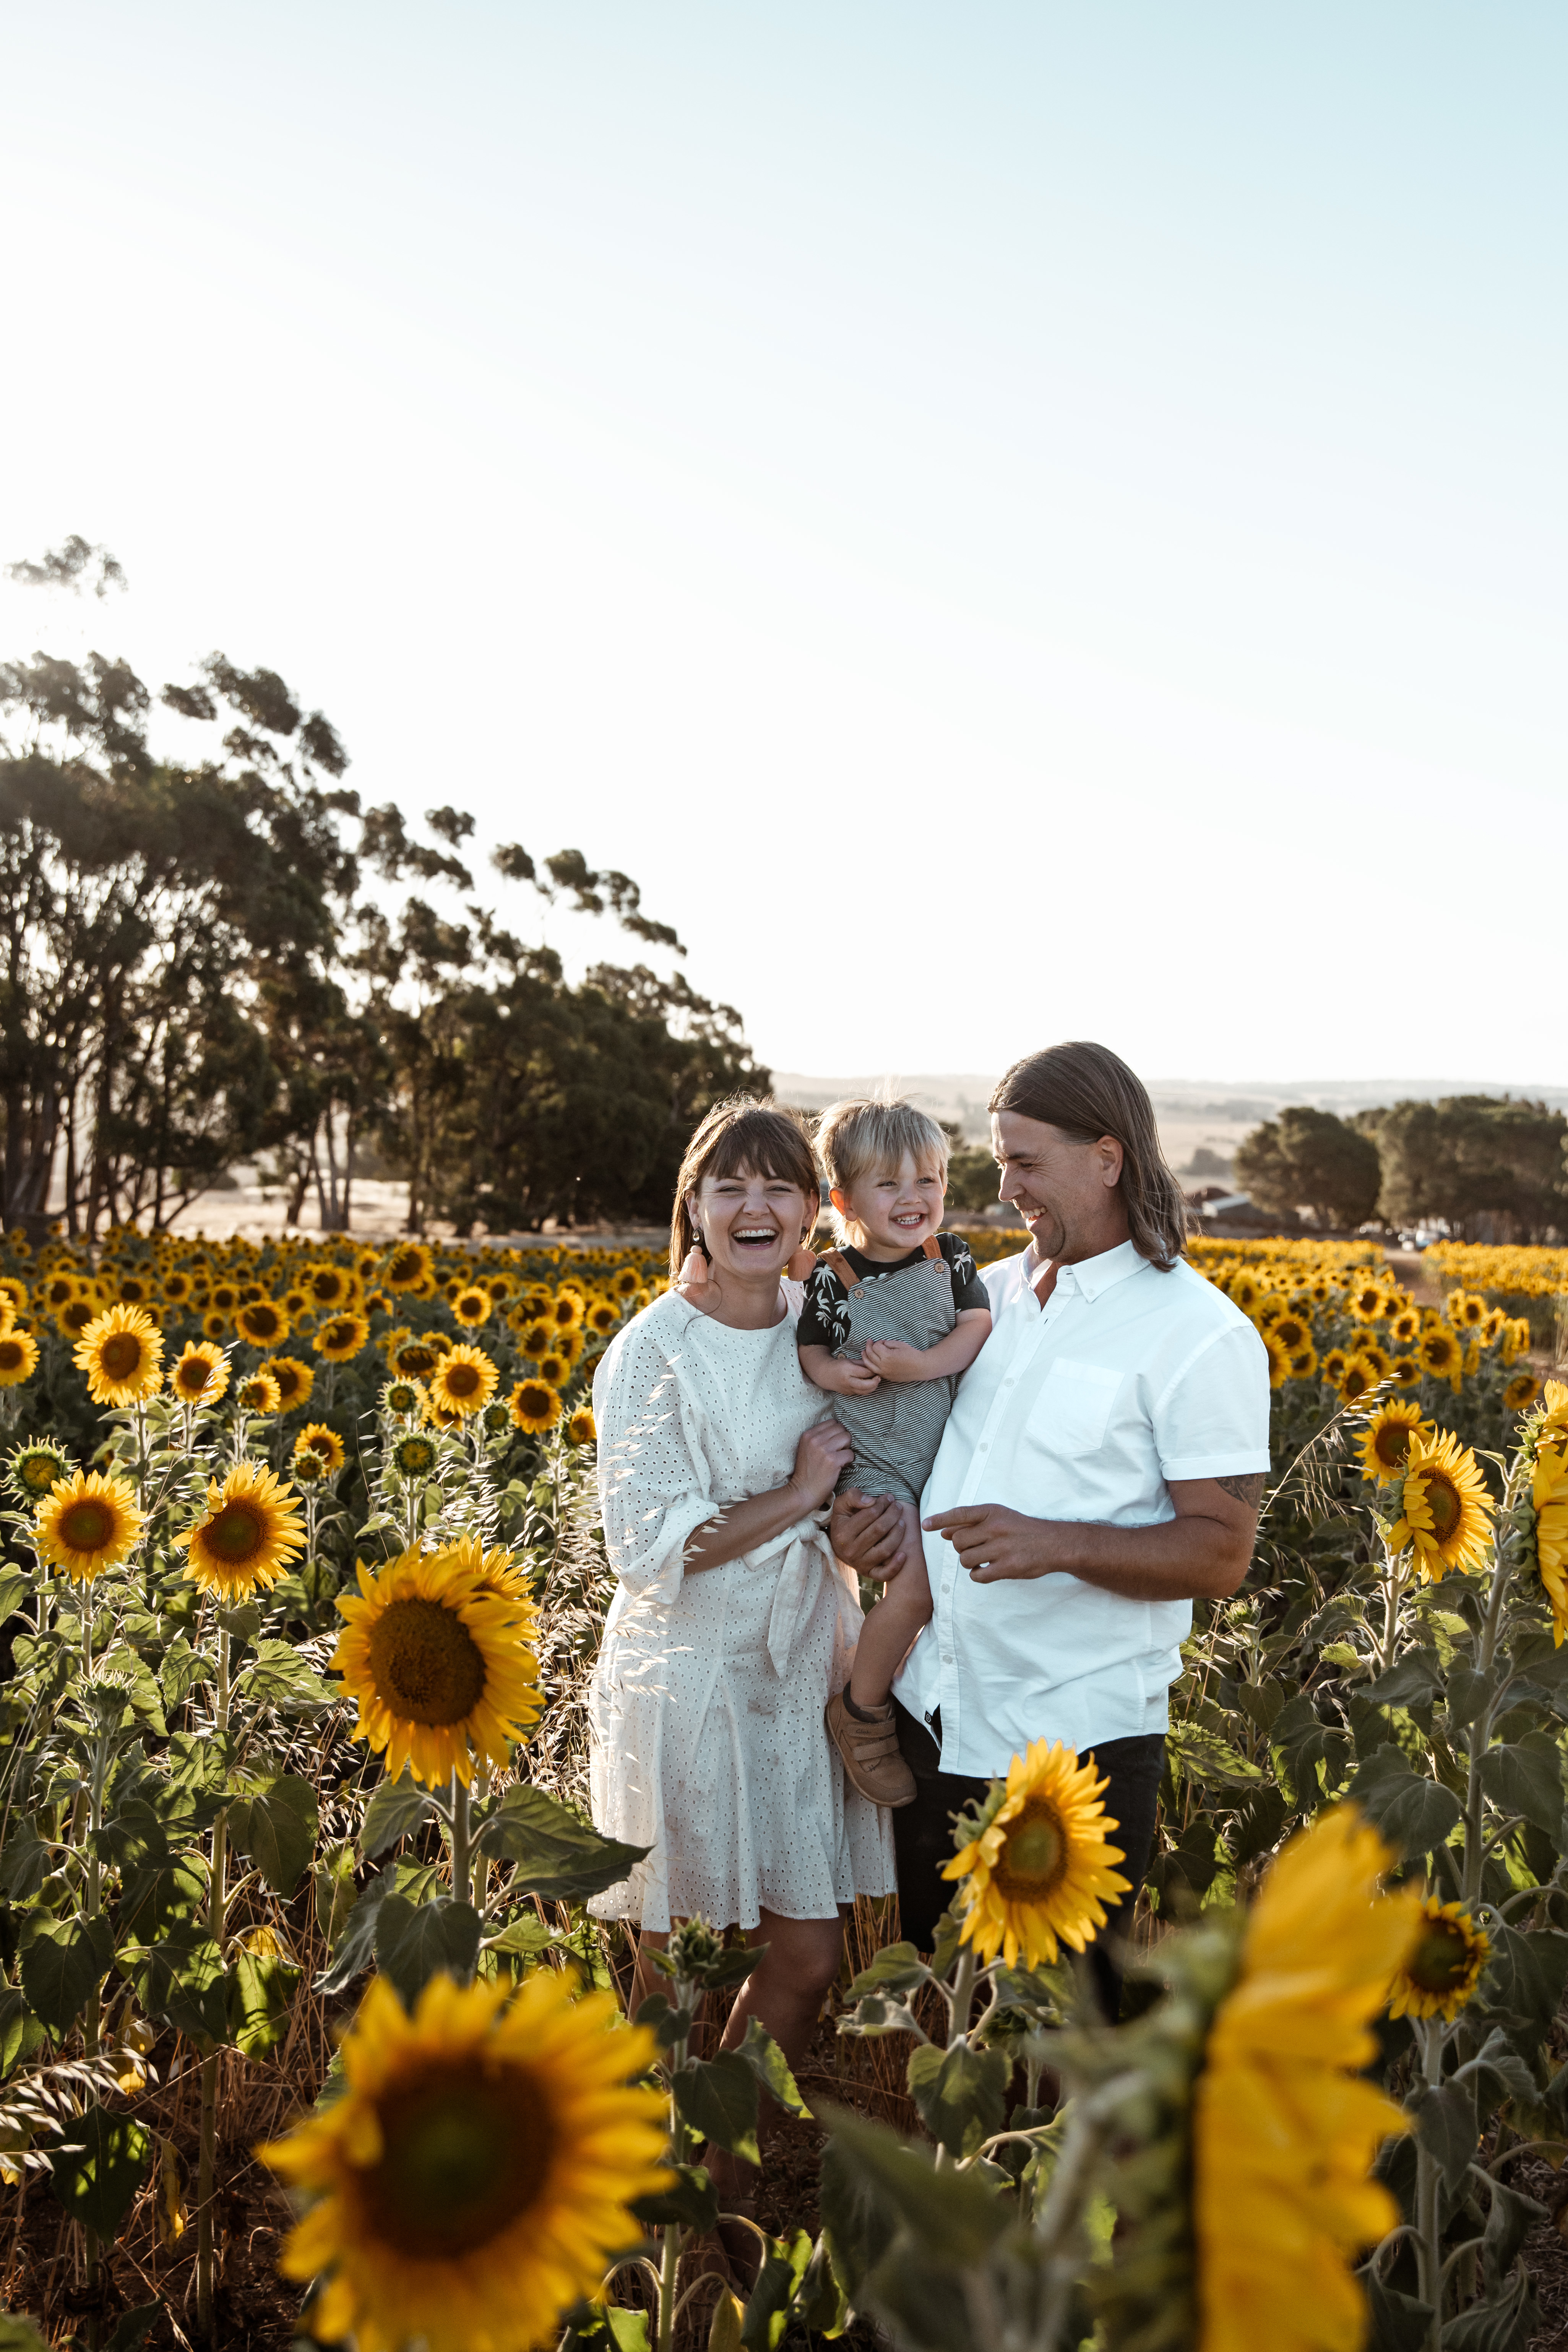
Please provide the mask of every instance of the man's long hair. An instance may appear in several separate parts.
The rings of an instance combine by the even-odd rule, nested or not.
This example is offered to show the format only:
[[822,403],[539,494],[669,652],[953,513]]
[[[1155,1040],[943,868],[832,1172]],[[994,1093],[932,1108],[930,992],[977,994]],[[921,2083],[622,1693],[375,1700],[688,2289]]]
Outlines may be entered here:
[[1002,1077],[989,1102],[990,1112],[1010,1112],[1055,1127],[1078,1142],[1092,1142],[1108,1134],[1122,1145],[1123,1163],[1118,1188],[1127,1216],[1131,1238],[1140,1254],[1160,1271],[1170,1271],[1184,1250],[1188,1222],[1184,1195],[1163,1155],[1152,1104],[1145,1087],[1130,1067],[1108,1048],[1090,1041],[1066,1042],[1021,1058]]

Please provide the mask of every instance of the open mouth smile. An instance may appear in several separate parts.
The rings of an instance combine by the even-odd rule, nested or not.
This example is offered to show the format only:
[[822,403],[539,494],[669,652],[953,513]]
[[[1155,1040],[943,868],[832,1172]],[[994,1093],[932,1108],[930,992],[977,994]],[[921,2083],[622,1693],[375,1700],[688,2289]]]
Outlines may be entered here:
[[779,1238],[779,1231],[775,1228],[744,1228],[733,1230],[731,1237],[733,1244],[739,1246],[770,1246],[775,1244]]

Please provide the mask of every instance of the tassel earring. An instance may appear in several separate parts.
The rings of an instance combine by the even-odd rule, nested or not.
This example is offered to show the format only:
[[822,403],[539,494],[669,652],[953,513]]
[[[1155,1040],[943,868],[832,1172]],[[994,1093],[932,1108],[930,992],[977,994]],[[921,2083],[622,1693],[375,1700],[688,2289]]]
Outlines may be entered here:
[[809,1227],[803,1231],[802,1242],[792,1255],[785,1266],[785,1275],[788,1279],[803,1283],[808,1280],[816,1269],[817,1258],[809,1243]]
[[710,1262],[700,1236],[693,1243],[683,1262],[677,1280],[679,1287],[685,1289],[709,1286],[710,1279]]

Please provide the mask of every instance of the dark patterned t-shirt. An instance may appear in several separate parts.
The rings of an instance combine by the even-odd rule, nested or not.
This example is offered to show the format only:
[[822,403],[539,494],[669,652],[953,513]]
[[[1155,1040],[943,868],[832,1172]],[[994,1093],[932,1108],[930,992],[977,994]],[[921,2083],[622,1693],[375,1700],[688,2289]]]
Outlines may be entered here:
[[[847,1344],[850,1332],[847,1289],[833,1268],[823,1258],[809,1279],[797,1329],[798,1345],[824,1345],[836,1351]],[[937,1235],[938,1247],[950,1273],[955,1313],[973,1309],[990,1312],[990,1298],[967,1244],[960,1235],[948,1232]],[[868,1283],[903,1271],[924,1259],[923,1246],[895,1262],[875,1262],[855,1248],[846,1245],[841,1253],[858,1278]]]

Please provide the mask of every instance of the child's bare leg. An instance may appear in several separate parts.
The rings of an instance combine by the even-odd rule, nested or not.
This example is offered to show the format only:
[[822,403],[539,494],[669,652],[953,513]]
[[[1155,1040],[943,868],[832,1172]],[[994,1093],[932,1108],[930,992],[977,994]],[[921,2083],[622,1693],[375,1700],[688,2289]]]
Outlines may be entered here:
[[892,1682],[917,1636],[932,1617],[932,1604],[921,1544],[917,1507],[906,1502],[900,1507],[904,1519],[903,1565],[867,1618],[856,1651],[848,1690],[850,1700],[860,1709],[880,1709],[888,1704]]
[[915,1504],[900,1502],[903,1522],[902,1566],[866,1619],[857,1648],[848,1688],[830,1698],[826,1713],[826,1727],[854,1788],[874,1802],[896,1808],[912,1802],[917,1792],[913,1775],[900,1751],[889,1686],[906,1654],[932,1612]]

